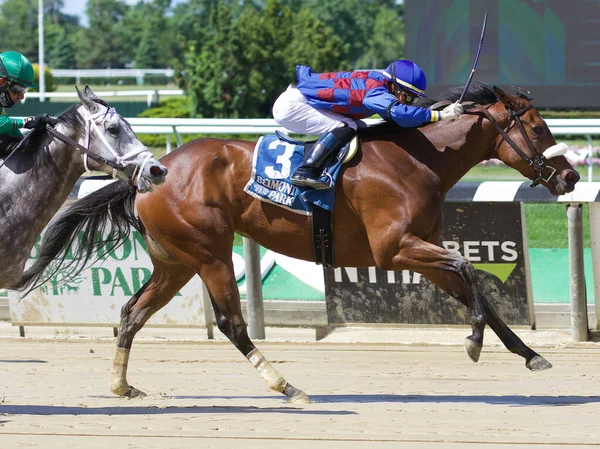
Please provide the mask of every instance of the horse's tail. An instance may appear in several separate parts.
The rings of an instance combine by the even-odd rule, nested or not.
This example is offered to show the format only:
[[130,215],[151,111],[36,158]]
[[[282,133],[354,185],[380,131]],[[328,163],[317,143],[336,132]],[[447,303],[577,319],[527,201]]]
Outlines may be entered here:
[[134,215],[134,206],[136,191],[123,181],[117,181],[88,195],[74,203],[50,223],[44,235],[37,259],[30,268],[25,271],[19,282],[11,287],[11,289],[30,292],[60,272],[62,282],[73,278],[84,270],[91,260],[95,261],[122,245],[133,227],[144,234],[142,222]]

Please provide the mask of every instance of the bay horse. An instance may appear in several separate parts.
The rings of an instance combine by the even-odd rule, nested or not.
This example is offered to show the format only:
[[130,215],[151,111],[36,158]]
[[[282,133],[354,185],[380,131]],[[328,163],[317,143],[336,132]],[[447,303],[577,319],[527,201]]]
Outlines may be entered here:
[[[543,183],[555,196],[573,191],[580,176],[560,153],[548,126],[527,97],[506,93],[498,88],[475,84],[464,98],[479,104],[454,122],[438,122],[411,129],[403,129],[391,122],[359,130],[361,150],[343,169],[335,188],[335,206],[333,216],[335,262],[338,266],[361,267],[375,266],[384,270],[411,270],[421,274],[469,308],[473,333],[465,341],[466,353],[477,362],[482,347],[484,326],[487,322],[509,350],[523,357],[530,370],[549,369],[551,364],[523,343],[502,320],[480,292],[474,280],[475,269],[467,259],[438,245],[442,229],[442,208],[447,191],[479,162],[495,157],[536,183]],[[126,380],[129,357],[134,337],[152,315],[167,303],[197,273],[207,286],[219,329],[259,372],[271,389],[284,394],[290,402],[308,402],[308,396],[285,380],[264,357],[249,338],[243,318],[231,255],[235,232],[252,239],[264,247],[295,258],[314,261],[310,218],[255,199],[242,191],[251,174],[254,142],[204,138],[187,143],[160,160],[172,172],[167,182],[148,194],[135,196],[125,183],[114,183],[85,197],[73,205],[49,227],[37,261],[25,274],[17,288],[32,288],[49,275],[43,272],[56,257],[65,263],[65,251],[79,239],[83,242],[74,249],[74,264],[86,264],[96,248],[94,233],[110,231],[115,241],[133,226],[144,235],[153,265],[152,277],[122,308],[116,353],[111,372],[110,387],[114,394],[130,397],[145,395]],[[453,92],[448,100],[455,101],[461,92]]]
[[129,183],[135,183],[141,192],[149,190],[154,186],[164,182],[167,170],[137,138],[128,123],[102,100],[97,97],[90,88],[86,87],[83,92],[77,90],[81,103],[73,106],[59,116],[57,124],[45,129],[33,130],[20,142],[12,157],[6,157],[0,171],[0,261],[0,288],[9,288],[19,281],[35,241],[50,220],[64,203],[79,177],[88,169],[105,172]]

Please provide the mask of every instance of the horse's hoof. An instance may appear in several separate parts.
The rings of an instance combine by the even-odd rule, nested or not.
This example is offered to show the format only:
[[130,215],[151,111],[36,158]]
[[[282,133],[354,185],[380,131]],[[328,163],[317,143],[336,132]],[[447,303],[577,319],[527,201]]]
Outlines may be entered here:
[[552,364],[546,360],[546,359],[539,355],[537,355],[527,362],[526,363],[526,367],[532,371],[541,371],[546,370],[552,368]]
[[304,392],[300,392],[300,393],[292,397],[288,398],[287,402],[289,403],[300,404],[307,404],[312,403],[312,401]]
[[471,338],[466,338],[465,341],[465,349],[468,355],[471,359],[474,362],[478,362],[482,348],[482,346],[477,344],[470,339]]
[[142,398],[147,396],[146,393],[131,386],[130,385],[129,389],[123,396],[131,399],[134,398]]

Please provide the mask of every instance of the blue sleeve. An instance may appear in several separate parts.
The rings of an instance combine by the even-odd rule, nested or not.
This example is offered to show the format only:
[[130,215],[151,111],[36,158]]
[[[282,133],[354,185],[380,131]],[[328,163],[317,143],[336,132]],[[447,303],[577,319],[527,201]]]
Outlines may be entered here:
[[375,112],[385,119],[389,119],[393,120],[399,125],[403,127],[416,127],[424,123],[439,120],[439,112],[419,107],[402,104],[390,93],[383,87],[369,90],[363,101],[363,105],[370,110]]

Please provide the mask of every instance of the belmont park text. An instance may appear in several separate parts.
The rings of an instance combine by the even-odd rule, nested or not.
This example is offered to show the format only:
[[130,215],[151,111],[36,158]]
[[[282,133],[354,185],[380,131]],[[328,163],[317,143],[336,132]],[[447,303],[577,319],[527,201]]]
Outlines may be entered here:
[[[122,245],[117,248],[110,244],[106,245],[98,243],[100,256],[98,264],[85,270],[82,274],[74,279],[69,279],[68,273],[60,272],[46,283],[44,290],[49,294],[58,295],[63,292],[65,286],[69,289],[75,288],[73,286],[81,283],[81,275],[87,277],[85,271],[89,273],[90,280],[93,286],[93,296],[99,296],[108,295],[112,297],[119,288],[124,296],[131,296],[137,291],[149,280],[151,275],[150,264],[146,243],[139,232],[133,231],[129,237],[124,239]],[[40,245],[42,237],[38,237],[29,256],[29,263],[33,263],[38,258]],[[73,260],[73,249],[69,248],[66,254],[65,260]],[[79,242],[83,237],[83,233],[79,233]],[[100,236],[96,239],[100,241]]]

